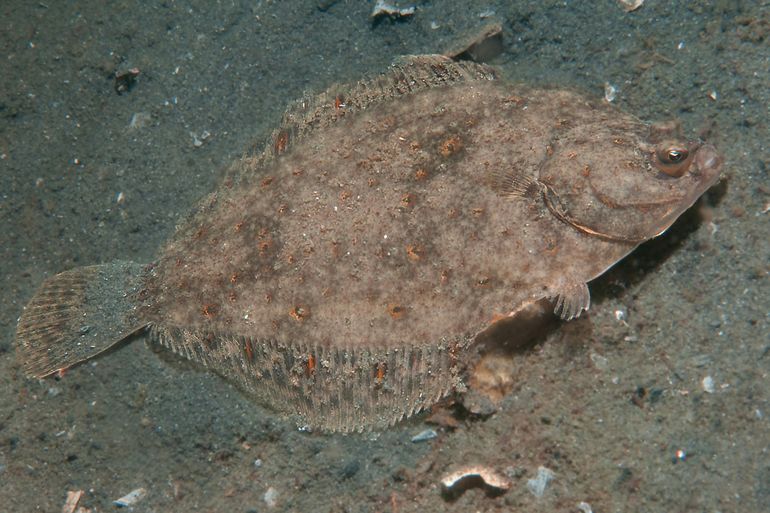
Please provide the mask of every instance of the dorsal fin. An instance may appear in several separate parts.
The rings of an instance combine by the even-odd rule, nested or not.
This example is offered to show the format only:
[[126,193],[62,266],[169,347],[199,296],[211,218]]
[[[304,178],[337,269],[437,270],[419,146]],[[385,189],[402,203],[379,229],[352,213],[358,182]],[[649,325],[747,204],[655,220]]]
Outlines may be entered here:
[[442,55],[401,56],[385,73],[363,79],[353,84],[335,85],[318,95],[307,94],[290,105],[283,116],[280,126],[272,132],[262,153],[244,160],[246,165],[235,166],[243,172],[254,171],[277,156],[287,151],[290,147],[312,131],[332,124],[342,117],[367,108],[375,104],[428,89],[462,82],[494,80],[497,76],[495,70],[490,67],[466,61],[456,62]]

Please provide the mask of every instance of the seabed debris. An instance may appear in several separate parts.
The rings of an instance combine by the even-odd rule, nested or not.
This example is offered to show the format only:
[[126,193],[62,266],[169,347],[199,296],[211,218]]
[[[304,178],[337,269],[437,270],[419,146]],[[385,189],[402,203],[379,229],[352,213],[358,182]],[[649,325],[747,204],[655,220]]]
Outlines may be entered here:
[[129,507],[133,506],[143,499],[147,495],[147,490],[144,488],[137,488],[122,497],[118,499],[113,502],[115,506],[122,507]]
[[371,15],[371,19],[375,20],[383,16],[387,16],[393,19],[408,17],[414,15],[416,8],[415,6],[400,8],[397,6],[383,0],[378,0],[375,5]]
[[469,488],[480,486],[486,488],[489,493],[496,494],[502,494],[511,488],[512,484],[510,480],[504,475],[492,468],[480,465],[470,465],[454,471],[445,475],[441,480],[442,489],[449,494],[459,494]]
[[548,484],[555,476],[554,472],[546,467],[540,466],[538,469],[536,477],[527,481],[527,487],[532,494],[539,498],[543,496],[545,489]]

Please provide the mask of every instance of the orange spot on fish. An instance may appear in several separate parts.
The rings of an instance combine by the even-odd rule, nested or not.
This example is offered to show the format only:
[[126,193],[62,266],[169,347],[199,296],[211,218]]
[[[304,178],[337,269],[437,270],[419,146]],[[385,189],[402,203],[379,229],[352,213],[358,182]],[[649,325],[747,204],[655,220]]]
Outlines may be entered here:
[[254,361],[254,351],[252,343],[250,339],[246,339],[244,345],[244,354],[247,360],[247,361],[252,362]]
[[282,131],[277,135],[274,145],[274,149],[276,154],[280,154],[284,153],[288,145],[289,135],[287,131]]
[[212,319],[216,316],[218,308],[216,304],[204,304],[201,311],[203,316],[208,319]]
[[311,354],[309,354],[307,360],[307,372],[308,376],[312,375],[314,373],[316,366],[316,361],[315,357]]
[[375,375],[377,385],[382,385],[387,369],[387,365],[383,362],[378,363],[376,368]]
[[439,153],[444,157],[448,157],[457,153],[461,150],[463,145],[462,141],[459,136],[453,135],[442,142],[439,148]]
[[423,254],[423,250],[420,246],[414,245],[408,245],[406,248],[406,253],[408,258],[413,261],[417,261],[421,259]]
[[303,321],[310,317],[310,309],[307,305],[297,304],[290,310],[289,315],[294,319],[299,322]]
[[387,304],[387,310],[390,315],[393,319],[400,319],[404,316],[406,312],[406,308],[398,304],[392,303]]

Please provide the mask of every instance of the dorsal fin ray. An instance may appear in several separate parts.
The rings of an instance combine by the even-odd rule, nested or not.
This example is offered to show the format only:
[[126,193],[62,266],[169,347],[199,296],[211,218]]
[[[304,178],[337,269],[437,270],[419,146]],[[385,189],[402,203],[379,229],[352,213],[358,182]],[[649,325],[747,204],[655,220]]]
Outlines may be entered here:
[[386,72],[346,85],[335,85],[318,95],[307,94],[290,105],[284,114],[280,126],[272,132],[261,154],[245,158],[245,165],[234,166],[235,170],[248,173],[257,169],[286,151],[312,131],[332,124],[343,117],[368,108],[373,105],[432,88],[464,82],[494,80],[497,76],[493,68],[467,61],[456,62],[442,55],[403,56],[395,61]]

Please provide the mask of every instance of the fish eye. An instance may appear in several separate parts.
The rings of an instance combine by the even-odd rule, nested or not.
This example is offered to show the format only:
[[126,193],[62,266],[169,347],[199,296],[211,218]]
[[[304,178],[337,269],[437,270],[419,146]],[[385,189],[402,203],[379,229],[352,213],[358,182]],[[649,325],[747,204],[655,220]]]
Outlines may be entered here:
[[686,159],[688,155],[687,149],[679,148],[672,147],[667,150],[665,155],[665,159],[670,163],[678,163]]
[[690,151],[685,147],[674,145],[666,145],[660,147],[655,153],[655,167],[665,174],[672,177],[681,177],[688,170],[690,163]]

